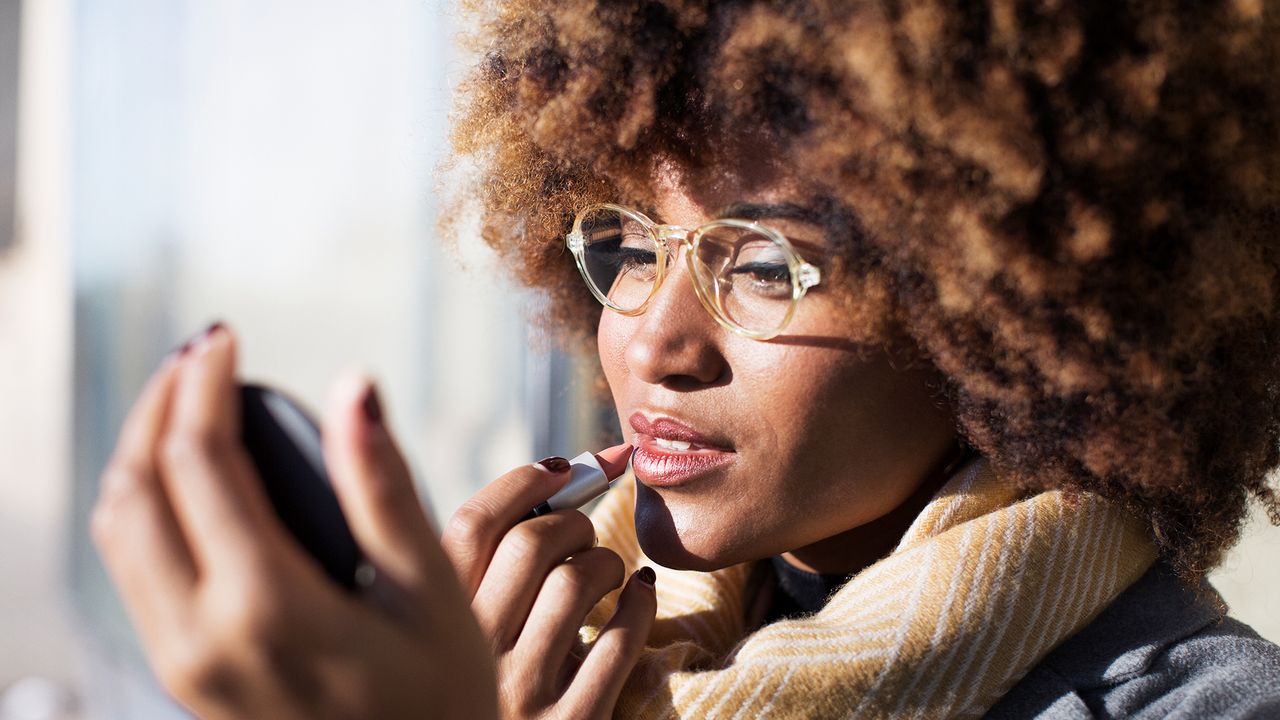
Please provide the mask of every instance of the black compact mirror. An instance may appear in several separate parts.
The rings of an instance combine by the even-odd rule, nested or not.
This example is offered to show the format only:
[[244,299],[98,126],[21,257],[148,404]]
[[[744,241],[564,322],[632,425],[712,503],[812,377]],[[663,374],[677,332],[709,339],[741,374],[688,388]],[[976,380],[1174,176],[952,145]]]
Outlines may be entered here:
[[343,514],[323,462],[320,427],[299,405],[277,390],[259,385],[247,384],[240,387],[242,415],[242,440],[254,462],[276,512],[288,529],[307,551],[339,585],[349,590],[355,590],[362,556]]

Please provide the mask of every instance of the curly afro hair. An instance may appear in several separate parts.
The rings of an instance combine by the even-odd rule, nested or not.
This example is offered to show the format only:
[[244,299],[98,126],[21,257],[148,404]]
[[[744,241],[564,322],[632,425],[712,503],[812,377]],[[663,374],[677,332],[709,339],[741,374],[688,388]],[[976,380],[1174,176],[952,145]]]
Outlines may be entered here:
[[858,287],[870,329],[899,328],[941,373],[963,436],[995,465],[1028,485],[1101,493],[1148,517],[1161,553],[1188,578],[1208,572],[1238,537],[1251,495],[1280,523],[1280,510],[1267,476],[1280,462],[1280,135],[1280,12],[1269,0],[1183,2],[870,0],[791,2],[664,0],[516,0],[472,9],[478,62],[462,86],[453,134],[453,157],[478,169],[447,205],[442,227],[448,234],[478,209],[482,236],[526,283],[552,295],[551,319],[569,337],[589,337],[597,308],[561,244],[574,210],[585,202],[645,197],[652,157],[676,157],[692,165],[717,162],[704,153],[743,133],[766,134],[788,163],[814,178],[814,191],[858,220],[845,226],[843,280]]

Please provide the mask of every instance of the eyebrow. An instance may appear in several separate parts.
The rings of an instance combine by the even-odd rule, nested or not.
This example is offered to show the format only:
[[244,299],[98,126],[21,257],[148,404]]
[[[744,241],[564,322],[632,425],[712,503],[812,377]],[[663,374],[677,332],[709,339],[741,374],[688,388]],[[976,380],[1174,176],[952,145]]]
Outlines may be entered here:
[[717,216],[738,218],[746,220],[756,220],[766,218],[788,219],[823,225],[829,220],[829,215],[814,208],[793,203],[760,203],[736,202],[722,209]]
[[[824,237],[840,246],[850,249],[867,247],[870,243],[870,237],[856,213],[827,197],[820,197],[816,206],[793,203],[761,203],[739,202],[727,206],[718,217],[735,217],[748,220],[755,220],[763,218],[775,218],[795,220],[811,224],[822,228]],[[790,241],[798,246],[809,245],[789,236]]]

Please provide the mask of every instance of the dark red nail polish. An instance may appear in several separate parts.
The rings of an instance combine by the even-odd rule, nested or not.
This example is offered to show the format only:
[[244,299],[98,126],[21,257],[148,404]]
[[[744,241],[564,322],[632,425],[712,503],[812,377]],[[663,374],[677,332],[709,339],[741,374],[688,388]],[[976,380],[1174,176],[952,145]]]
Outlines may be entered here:
[[559,456],[551,456],[541,460],[536,463],[548,471],[556,474],[568,471],[571,465],[568,460]]
[[636,578],[640,581],[651,587],[654,587],[656,582],[656,574],[654,570],[648,566],[644,566],[635,573]]
[[215,321],[199,332],[191,336],[180,345],[171,350],[170,354],[176,357],[182,357],[186,355],[195,347],[203,341],[208,339],[211,335],[225,327],[224,323],[220,321]]
[[181,357],[187,354],[198,344],[209,337],[213,333],[224,326],[221,321],[215,321],[200,331],[190,336],[180,345],[174,348],[171,352],[174,356]]
[[369,385],[362,401],[362,409],[367,420],[374,425],[381,424],[382,420],[382,411],[376,388],[372,385]]

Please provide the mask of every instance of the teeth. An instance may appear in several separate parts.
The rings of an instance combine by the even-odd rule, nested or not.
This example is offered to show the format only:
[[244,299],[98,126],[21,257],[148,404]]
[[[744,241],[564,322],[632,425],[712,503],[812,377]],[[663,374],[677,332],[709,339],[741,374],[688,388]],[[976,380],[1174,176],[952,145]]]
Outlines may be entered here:
[[691,449],[693,443],[677,440],[671,440],[655,437],[654,439],[656,444],[662,448],[680,451],[687,451]]

